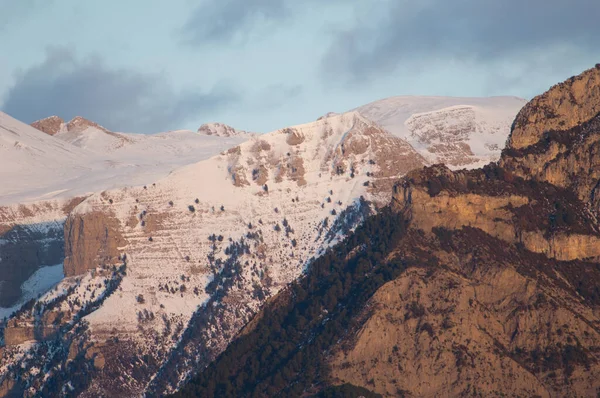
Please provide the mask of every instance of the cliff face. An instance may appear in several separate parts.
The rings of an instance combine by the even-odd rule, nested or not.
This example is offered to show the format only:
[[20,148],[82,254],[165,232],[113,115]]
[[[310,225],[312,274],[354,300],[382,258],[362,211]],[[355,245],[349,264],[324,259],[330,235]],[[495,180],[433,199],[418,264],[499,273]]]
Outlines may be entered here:
[[378,290],[356,321],[356,328],[332,352],[329,358],[331,383],[349,383],[368,388],[385,396],[460,396],[475,394],[490,395],[500,393],[522,396],[591,396],[600,392],[600,357],[598,353],[600,342],[599,294],[600,232],[597,218],[600,208],[600,66],[552,88],[526,105],[516,118],[508,144],[498,165],[492,164],[480,170],[453,172],[441,165],[409,173],[394,189],[393,207],[410,219],[410,231],[390,257],[413,258],[423,263],[423,267],[413,267]]
[[79,275],[101,266],[117,264],[122,254],[120,250],[124,247],[126,243],[122,235],[119,221],[109,212],[94,211],[85,213],[75,212],[67,218],[64,229],[65,248],[64,273],[66,277]]
[[418,261],[423,265],[409,268],[398,278],[382,286],[369,301],[355,321],[355,328],[328,356],[330,382],[335,384],[350,383],[367,388],[386,397],[403,396],[452,397],[456,396],[491,395],[555,397],[595,395],[600,387],[600,368],[597,351],[600,333],[597,311],[599,303],[596,285],[600,274],[596,263],[578,261],[562,262],[510,245],[475,228],[466,227],[452,230],[440,228],[430,235],[413,228],[400,244],[397,256]]
[[573,190],[583,202],[588,203],[597,215],[600,209],[600,64],[595,67],[554,87],[546,93],[532,100],[517,116],[507,147],[504,151],[500,163],[503,168],[523,178],[549,182],[554,185]]
[[452,172],[443,166],[437,166],[410,174],[403,183],[395,187],[394,204],[399,211],[404,211],[411,218],[413,227],[429,232],[436,228],[455,229],[466,227],[477,228],[510,244],[518,244],[530,251],[565,261],[580,259],[600,259],[600,238],[596,219],[573,192],[543,182],[519,180],[504,170],[492,165],[481,170]]
[[544,138],[544,134],[551,131],[567,131],[592,119],[600,113],[600,63],[594,68],[588,70],[577,76],[571,78],[562,83],[556,85],[545,93],[533,99],[520,111],[515,119],[507,148],[522,149],[533,145],[539,142]]
[[24,226],[16,225],[0,236],[0,307],[10,307],[16,303],[22,295],[21,286],[30,276],[42,266],[60,264],[64,257],[64,242],[62,238],[63,225],[61,221]]

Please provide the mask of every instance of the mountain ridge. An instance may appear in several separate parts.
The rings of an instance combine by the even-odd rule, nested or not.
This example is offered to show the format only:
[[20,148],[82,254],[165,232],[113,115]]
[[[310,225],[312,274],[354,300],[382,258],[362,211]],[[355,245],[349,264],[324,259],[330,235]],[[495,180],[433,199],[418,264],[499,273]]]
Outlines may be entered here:
[[[136,396],[144,392],[158,395],[176,390],[198,367],[202,368],[219,355],[263,303],[303,273],[327,248],[344,239],[369,215],[390,201],[396,180],[411,170],[429,163],[406,140],[393,135],[357,111],[323,118],[319,121],[281,129],[268,134],[248,136],[246,142],[224,149],[213,157],[178,168],[165,176],[137,185],[88,194],[59,220],[57,228],[64,228],[64,280],[39,300],[23,306],[10,320],[4,333],[9,343],[4,350],[13,365],[25,360],[36,369],[55,363],[49,379],[41,380],[38,374],[26,372],[18,376],[48,395],[63,380],[72,380],[75,391],[90,395]],[[95,141],[75,141],[84,149],[109,148],[116,158],[128,145],[114,146],[96,138],[115,138],[99,130],[86,135]],[[178,131],[156,135],[152,139],[167,140],[175,136],[201,136],[195,132]],[[10,384],[10,374],[2,370],[4,383],[17,392],[23,384]],[[54,355],[41,354],[36,350],[50,346]],[[33,340],[22,358],[19,349]],[[136,363],[135,377],[128,365]],[[202,137],[208,139],[230,140],[235,138]],[[126,136],[135,142],[137,134]],[[78,379],[81,370],[88,376]]]
[[[257,318],[219,358],[186,385],[176,396],[317,396],[329,386],[353,385],[385,396],[594,396],[600,391],[598,345],[600,334],[598,281],[600,277],[600,233],[595,196],[589,194],[598,178],[600,125],[594,112],[588,112],[588,118],[562,116],[573,122],[557,132],[554,106],[595,108],[599,67],[583,73],[533,99],[520,114],[528,116],[525,124],[515,123],[508,146],[503,152],[499,164],[492,163],[481,169],[453,171],[441,164],[409,172],[395,187],[391,207],[366,220],[363,227],[314,263],[314,268],[268,304]],[[579,98],[568,95],[573,81],[590,84]],[[574,183],[553,185],[552,181],[566,181],[568,176]],[[553,103],[540,105],[547,98],[558,99]],[[543,125],[550,114],[548,128]]]

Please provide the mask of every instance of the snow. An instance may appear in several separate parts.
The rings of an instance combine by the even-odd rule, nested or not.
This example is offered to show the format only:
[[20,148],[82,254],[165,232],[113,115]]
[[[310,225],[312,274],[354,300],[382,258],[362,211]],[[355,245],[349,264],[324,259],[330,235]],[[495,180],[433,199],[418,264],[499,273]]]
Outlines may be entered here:
[[[368,180],[367,171],[376,172],[379,166],[370,164],[368,160],[377,158],[375,146],[357,155],[342,151],[342,146],[354,135],[363,137],[366,131],[375,136],[389,137],[389,133],[377,129],[374,123],[353,112],[255,137],[228,152],[176,170],[168,176],[147,187],[134,187],[109,191],[101,195],[93,195],[76,208],[74,212],[104,211],[108,197],[113,200],[109,211],[121,221],[127,246],[123,248],[128,260],[127,276],[123,278],[119,291],[108,297],[103,306],[86,317],[95,333],[107,333],[116,327],[120,332],[140,333],[136,313],[145,308],[158,315],[153,326],[160,331],[162,326],[159,315],[174,317],[186,323],[197,308],[207,301],[206,286],[214,277],[207,267],[207,257],[211,251],[208,237],[213,234],[222,235],[224,241],[218,244],[217,257],[223,257],[230,238],[237,242],[249,232],[261,232],[263,244],[269,259],[259,261],[259,268],[269,274],[273,281],[273,293],[298,276],[304,269],[309,259],[316,256],[335,239],[326,243],[325,234],[318,232],[323,220],[330,219],[329,226],[333,225],[332,209],[338,214],[363,196],[367,199],[379,200],[364,183]],[[291,170],[278,175],[294,159],[302,159],[303,181],[293,178]],[[166,293],[157,287],[167,283],[175,287],[181,284],[180,275],[186,276],[187,293]],[[338,175],[333,171],[335,162],[356,163],[355,178],[349,176],[349,166],[344,174]],[[253,171],[262,167],[269,171],[264,184],[253,180]],[[287,236],[285,232],[278,232],[273,228],[278,224],[283,228],[284,218],[294,231]],[[146,226],[128,224],[128,220],[137,219],[146,210]],[[244,270],[249,284],[260,281],[248,266]],[[289,144],[291,133],[303,138],[300,144]],[[152,220],[159,220],[160,227],[151,232],[147,229]],[[135,298],[140,294],[144,294],[145,304],[139,304]],[[233,173],[246,184],[234,185]],[[298,239],[297,248],[291,245],[291,239]],[[191,292],[196,286],[200,292],[198,296]],[[190,204],[194,206],[195,212],[188,211]],[[265,182],[269,186],[267,194],[264,188]]]
[[[439,155],[432,150],[437,145],[448,143],[448,139],[452,142],[463,142],[468,145],[474,155],[468,159],[470,168],[478,167],[491,161],[497,160],[509,134],[512,123],[517,113],[525,105],[526,100],[516,97],[493,97],[483,98],[449,97],[399,96],[373,102],[354,109],[364,116],[380,125],[392,133],[406,140],[422,155],[432,163],[445,162],[443,154]],[[458,131],[469,136],[462,139],[453,138],[452,133]],[[442,132],[438,139],[431,140],[427,137]]]
[[22,291],[22,295],[18,303],[9,308],[0,307],[0,319],[4,319],[17,310],[24,304],[31,299],[36,298],[47,292],[60,282],[64,277],[63,268],[63,264],[59,264],[57,265],[40,267],[21,287]]
[[209,158],[230,147],[245,141],[247,136],[228,137],[208,136],[189,131],[176,131],[150,135],[111,133],[95,127],[69,132],[63,130],[53,137],[0,112],[0,179],[3,183],[0,189],[0,205],[19,203],[28,203],[44,200],[81,196],[102,190],[149,183],[165,176],[178,167]]

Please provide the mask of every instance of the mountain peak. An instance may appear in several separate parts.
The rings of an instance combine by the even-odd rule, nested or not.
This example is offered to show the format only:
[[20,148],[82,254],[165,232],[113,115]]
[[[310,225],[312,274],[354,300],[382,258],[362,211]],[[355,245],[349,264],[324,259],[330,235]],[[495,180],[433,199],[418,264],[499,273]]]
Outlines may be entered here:
[[76,116],[67,123],[67,130],[70,132],[80,132],[85,130],[89,128],[95,128],[101,130],[105,132],[109,132],[109,130],[102,126],[85,118],[80,116]]
[[73,132],[78,133],[84,131],[89,128],[94,128],[105,132],[109,132],[109,130],[98,124],[80,116],[73,117],[67,124],[61,117],[55,115],[33,122],[31,126],[49,135],[53,136],[60,133]]
[[31,126],[47,134],[52,136],[60,132],[64,124],[64,120],[58,116],[51,116],[46,118],[38,120],[32,123]]
[[582,73],[552,87],[545,93],[534,98],[520,111],[515,120],[508,143],[508,148],[519,149],[538,143],[546,131],[566,131],[591,119],[600,113],[600,63],[593,68],[589,69]]
[[215,122],[203,124],[197,131],[197,132],[202,134],[211,136],[228,137],[233,137],[248,134],[248,132],[242,130],[238,130],[228,125],[222,123]]

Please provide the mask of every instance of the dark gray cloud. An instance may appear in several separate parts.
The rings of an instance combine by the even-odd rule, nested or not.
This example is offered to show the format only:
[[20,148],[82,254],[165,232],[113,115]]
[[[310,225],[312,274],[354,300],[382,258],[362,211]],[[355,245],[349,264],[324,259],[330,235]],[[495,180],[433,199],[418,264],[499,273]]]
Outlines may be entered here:
[[254,27],[258,23],[264,24],[285,19],[289,14],[291,0],[207,0],[197,7],[192,13],[185,25],[183,32],[185,40],[191,44],[202,44],[208,42],[217,42],[234,40]]
[[213,115],[221,109],[238,101],[240,97],[226,86],[215,86],[210,91],[192,90],[181,92],[175,92],[162,75],[145,74],[123,69],[110,69],[101,59],[95,58],[79,60],[68,49],[56,48],[48,50],[45,60],[40,64],[18,73],[15,84],[8,90],[1,108],[5,112],[25,122],[31,122],[52,115],[57,115],[67,120],[75,116],[82,116],[98,123],[114,131],[127,131],[145,133],[162,131],[179,128],[188,120],[204,116]]
[[[600,25],[597,20],[600,13],[600,1],[596,0],[438,0],[381,0],[375,3],[371,1],[370,12],[361,7],[351,28],[336,33],[332,43],[323,60],[323,67],[327,77],[349,81],[367,80],[375,76],[392,72],[400,66],[411,65],[416,71],[424,64],[442,66],[449,60],[478,64],[501,63],[511,59],[526,60],[536,59],[554,62],[573,62],[568,59],[560,59],[566,48],[591,57],[600,55]],[[556,51],[557,57],[548,56]]]
[[[304,12],[317,11],[325,14],[338,6],[346,7],[359,2],[367,0],[234,0],[204,0],[192,12],[182,30],[184,41],[192,45],[202,45],[212,43],[229,43],[235,41],[244,43],[251,36],[261,29],[264,34],[273,34],[274,30],[288,22],[292,21]],[[317,28],[311,26],[306,29]]]

